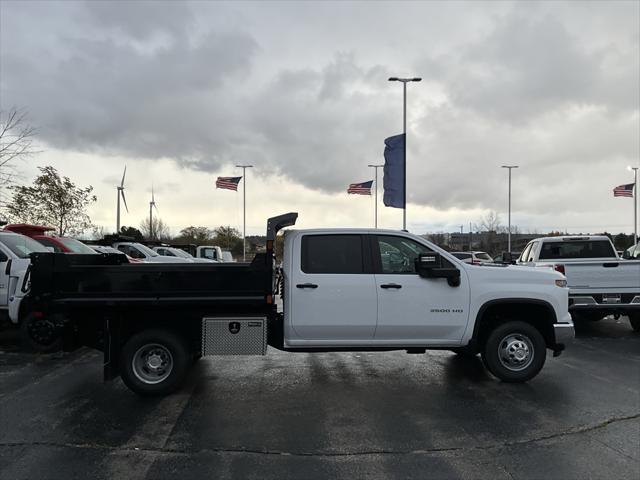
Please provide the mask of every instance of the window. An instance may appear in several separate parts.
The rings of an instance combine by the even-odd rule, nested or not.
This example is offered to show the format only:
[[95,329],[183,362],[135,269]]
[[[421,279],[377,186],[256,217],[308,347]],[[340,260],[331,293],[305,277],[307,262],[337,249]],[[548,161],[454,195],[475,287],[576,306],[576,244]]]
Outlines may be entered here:
[[38,242],[45,246],[45,247],[49,247],[52,248],[55,253],[62,253],[64,252],[62,248],[58,244],[51,240],[47,238],[41,237],[42,238],[38,238]]
[[533,242],[532,242],[530,251],[528,253],[526,262],[534,262],[535,260],[535,252],[537,251],[539,242],[535,241]]
[[415,268],[415,261],[419,254],[426,253],[433,253],[431,249],[408,238],[392,236],[377,236],[380,255],[382,273],[388,274],[409,273],[416,273]]
[[544,242],[539,257],[541,260],[558,259],[578,259],[582,258],[615,257],[615,253],[609,241],[605,240],[590,241],[571,241],[549,242]]
[[481,252],[479,252],[475,254],[475,257],[479,260],[483,261],[484,262],[489,262],[489,263],[493,262],[493,260],[487,253]]
[[2,243],[16,255],[20,258],[28,258],[30,253],[35,252],[49,252],[45,246],[28,237],[15,234],[8,234],[0,236]]
[[472,258],[472,254],[468,253],[453,253],[454,256],[459,259],[463,260]]
[[92,249],[81,242],[75,239],[67,237],[58,237],[58,241],[59,241],[68,248],[71,252],[79,254],[95,254],[96,252],[92,250]]
[[363,258],[362,239],[361,235],[306,235],[302,238],[301,267],[303,272],[317,274],[360,274],[364,272]]

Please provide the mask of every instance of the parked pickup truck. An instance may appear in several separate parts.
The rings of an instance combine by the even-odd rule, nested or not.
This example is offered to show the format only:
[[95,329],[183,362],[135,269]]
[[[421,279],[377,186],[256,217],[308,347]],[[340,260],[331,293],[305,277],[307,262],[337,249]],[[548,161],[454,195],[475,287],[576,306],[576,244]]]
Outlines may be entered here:
[[173,264],[127,264],[122,256],[71,256],[52,253],[34,254],[29,297],[33,310],[44,316],[63,315],[64,349],[69,350],[85,345],[104,351],[104,379],[120,376],[131,390],[144,395],[169,393],[180,386],[193,360],[205,355],[265,355],[268,347],[290,352],[371,351],[405,350],[409,353],[423,353],[428,349],[445,349],[468,355],[480,353],[488,370],[505,382],[524,382],[536,376],[545,362],[547,348],[559,355],[575,334],[568,308],[568,291],[564,277],[551,269],[533,269],[501,265],[483,266],[466,264],[423,238],[405,232],[360,229],[288,231],[285,235],[282,269],[275,269],[274,244],[278,230],[296,223],[296,212],[268,219],[266,252],[256,254],[251,263]]
[[640,332],[640,261],[621,260],[609,238],[605,236],[573,236],[569,237],[546,237],[533,240],[525,247],[518,261],[522,265],[551,267],[566,276],[569,288],[569,308],[575,319],[599,320],[608,315],[628,315],[633,329]]

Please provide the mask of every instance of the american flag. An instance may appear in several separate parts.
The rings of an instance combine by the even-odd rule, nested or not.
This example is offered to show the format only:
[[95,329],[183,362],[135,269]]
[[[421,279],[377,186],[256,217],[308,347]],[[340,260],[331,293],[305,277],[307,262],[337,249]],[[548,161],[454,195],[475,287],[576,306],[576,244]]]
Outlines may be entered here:
[[371,189],[373,180],[360,183],[356,183],[350,184],[347,190],[347,193],[352,194],[367,195],[371,195]]
[[632,184],[626,184],[618,186],[613,189],[614,197],[619,197],[617,196],[626,197],[633,197],[633,192],[635,184],[631,183]]
[[237,191],[238,185],[242,177],[218,177],[216,181],[216,188],[227,189]]

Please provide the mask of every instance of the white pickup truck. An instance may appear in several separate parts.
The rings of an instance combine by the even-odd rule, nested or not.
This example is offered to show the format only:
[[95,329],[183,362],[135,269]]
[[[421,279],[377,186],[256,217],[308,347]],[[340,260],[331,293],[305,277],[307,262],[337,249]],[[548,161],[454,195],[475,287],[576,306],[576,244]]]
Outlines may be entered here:
[[0,231],[0,315],[14,325],[21,325],[23,340],[33,347],[41,351],[55,350],[60,348],[60,344],[54,336],[46,337],[46,331],[52,332],[54,327],[48,324],[44,329],[40,329],[43,343],[38,344],[32,340],[27,329],[32,328],[32,315],[23,300],[27,294],[28,288],[27,272],[31,263],[30,254],[36,252],[49,252],[50,250],[38,242],[24,235],[8,231]]
[[100,256],[60,256],[52,253],[35,256],[30,289],[35,308],[45,315],[64,314],[65,349],[87,345],[104,351],[104,378],[108,380],[120,375],[131,390],[144,395],[165,394],[178,388],[194,359],[204,355],[266,355],[268,346],[286,352],[361,351],[405,350],[409,353],[423,353],[428,349],[452,350],[466,355],[480,353],[489,371],[505,382],[524,382],[536,376],[545,363],[547,348],[558,355],[574,337],[574,328],[568,309],[568,291],[564,276],[553,270],[500,265],[469,265],[422,238],[406,232],[360,229],[331,229],[292,231],[285,233],[283,268],[277,271],[274,247],[277,230],[294,224],[298,214],[292,213],[268,219],[266,252],[256,254],[251,263],[215,263],[186,266],[153,264],[132,265]]
[[519,265],[551,267],[566,276],[569,288],[569,308],[575,318],[595,321],[611,314],[618,316],[628,315],[633,329],[640,332],[640,261],[620,259],[610,239],[605,236],[570,236],[568,237],[545,237],[532,240],[524,249],[518,261]]

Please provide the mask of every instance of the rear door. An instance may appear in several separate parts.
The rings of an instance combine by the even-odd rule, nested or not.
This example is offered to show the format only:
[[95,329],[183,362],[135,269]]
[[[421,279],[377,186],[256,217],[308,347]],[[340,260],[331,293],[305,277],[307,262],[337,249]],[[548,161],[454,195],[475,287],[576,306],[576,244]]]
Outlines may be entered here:
[[370,343],[375,332],[377,313],[377,300],[374,276],[372,272],[370,249],[362,234],[306,234],[296,238],[293,250],[296,261],[292,262],[289,283],[290,300],[288,314],[289,324],[295,336],[299,339],[322,345],[334,344],[339,345]]

